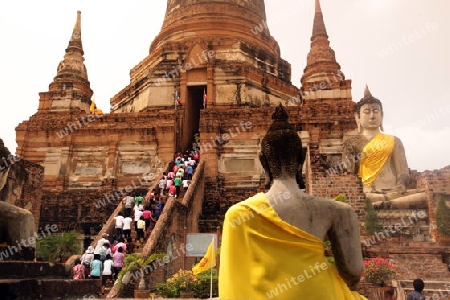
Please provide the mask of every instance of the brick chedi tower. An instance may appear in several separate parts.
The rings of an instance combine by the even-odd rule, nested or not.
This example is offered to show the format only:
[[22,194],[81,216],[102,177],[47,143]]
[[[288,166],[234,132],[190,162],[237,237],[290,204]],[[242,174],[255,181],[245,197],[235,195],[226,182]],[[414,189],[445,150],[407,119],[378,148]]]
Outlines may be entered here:
[[199,129],[200,111],[204,109],[203,99],[207,98],[207,109],[226,109],[230,107],[264,107],[278,104],[298,95],[298,89],[291,84],[291,66],[281,58],[278,44],[265,26],[266,22],[264,1],[211,0],[207,1],[181,0],[169,0],[161,31],[151,44],[149,55],[131,70],[131,83],[111,99],[111,112],[143,111],[155,108],[173,108],[178,97],[183,111],[180,115],[182,127],[181,139],[177,148],[184,150],[189,148],[193,136]]
[[158,110],[117,114],[99,114],[90,112],[91,98],[93,94],[84,62],[84,54],[81,37],[81,13],[77,12],[76,23],[63,59],[58,66],[56,75],[49,86],[49,90],[40,94],[38,111],[16,127],[17,154],[23,159],[44,167],[43,178],[42,206],[39,219],[41,224],[56,224],[61,232],[75,228],[83,229],[87,237],[99,229],[99,225],[105,222],[128,190],[143,190],[149,188],[163,171],[163,166],[172,158],[176,131],[174,110],[164,112]]
[[[84,54],[81,35],[81,12],[78,11],[74,28],[63,59],[58,66],[56,75],[49,86],[49,90],[40,94],[38,112],[16,128],[18,148],[17,153],[23,158],[39,164],[45,167],[44,188],[55,191],[64,191],[68,189],[97,189],[114,186],[118,184],[128,185],[134,179],[134,184],[144,177],[143,173],[151,173],[160,166],[161,162],[157,155],[155,127],[149,128],[150,120],[155,121],[158,117],[165,118],[162,113],[157,117],[142,114],[140,121],[135,114],[122,115],[122,122],[118,122],[117,116],[109,116],[90,112],[92,92],[84,60]],[[173,148],[173,112],[168,123],[158,123],[171,133],[159,133],[167,137],[167,143],[160,140],[158,144],[161,149],[168,147],[171,153]],[[151,183],[146,181],[141,184],[149,185]]]
[[302,115],[302,131],[303,139],[307,144],[308,154],[305,167],[307,191],[317,196],[332,197],[345,191],[339,187],[330,188],[328,172],[332,166],[338,165],[342,160],[342,146],[345,133],[354,130],[356,126],[353,111],[354,104],[351,93],[351,80],[346,79],[336,59],[334,50],[330,46],[319,0],[315,0],[315,12],[311,40],[311,47],[307,57],[307,64],[301,79]]
[[90,86],[84,61],[84,54],[81,36],[81,12],[78,10],[76,20],[63,60],[58,64],[56,76],[50,84],[48,91],[39,93],[39,104],[37,112],[29,120],[22,123],[16,128],[17,141],[18,145],[17,153],[25,159],[43,165],[45,169],[44,188],[57,189],[62,189],[68,174],[66,164],[70,159],[69,149],[74,147],[74,133],[90,122],[87,118],[93,93]]
[[57,74],[53,81],[49,86],[49,92],[40,93],[40,99],[38,111],[63,111],[80,110],[88,112],[93,92],[90,87],[86,68],[84,64],[84,53],[82,45],[81,32],[81,12],[78,10],[75,26],[63,59],[59,64],[57,70]]

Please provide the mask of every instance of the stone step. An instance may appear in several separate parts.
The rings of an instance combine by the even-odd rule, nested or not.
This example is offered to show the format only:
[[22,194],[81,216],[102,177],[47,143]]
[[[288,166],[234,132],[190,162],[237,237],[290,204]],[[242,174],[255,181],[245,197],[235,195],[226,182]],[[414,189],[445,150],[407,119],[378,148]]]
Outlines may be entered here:
[[429,220],[428,216],[425,212],[412,210],[377,210],[378,221],[383,230],[391,228],[395,235],[400,236],[409,236],[413,238],[417,235],[423,235],[422,237],[418,237],[418,241],[428,240],[431,238]]
[[412,209],[398,209],[392,210],[385,209],[381,210],[377,210],[378,221],[382,231],[388,229],[390,237],[400,237],[415,241],[429,241],[433,238],[430,233],[430,228],[428,214],[424,211]]
[[[425,285],[426,290],[445,290],[450,289],[450,280],[428,280],[424,279]],[[413,280],[409,279],[399,279],[396,281],[398,281],[403,289],[408,289],[413,290]]]
[[[388,232],[394,236],[397,235],[406,235],[425,234],[429,234],[430,230],[430,226],[428,225],[412,226],[401,226],[401,223],[394,223],[396,224],[389,223],[381,223],[380,221],[381,231],[388,230]],[[400,224],[401,227],[396,227],[397,224]]]
[[221,182],[221,187],[226,188],[224,189],[236,188],[234,187],[239,188],[248,187],[252,188],[261,186],[264,181],[264,180],[259,177],[261,176],[240,176],[232,174],[234,175],[224,176]]
[[416,223],[421,222],[423,221],[428,222],[429,218],[427,212],[423,210],[407,209],[383,209],[381,210],[376,210],[377,215],[379,219],[394,219],[403,220],[404,223]]

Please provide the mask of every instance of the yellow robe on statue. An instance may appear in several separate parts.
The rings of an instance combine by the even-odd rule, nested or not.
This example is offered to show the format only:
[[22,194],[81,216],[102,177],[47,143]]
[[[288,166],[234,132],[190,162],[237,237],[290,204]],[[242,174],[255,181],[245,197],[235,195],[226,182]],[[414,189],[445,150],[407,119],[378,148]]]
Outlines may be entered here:
[[363,156],[361,160],[358,175],[361,177],[363,184],[370,186],[377,178],[381,170],[391,154],[394,148],[394,136],[389,135],[381,133],[378,133],[363,149]]
[[273,299],[291,300],[366,299],[357,293],[350,291],[334,266],[328,263],[324,255],[323,241],[312,235],[283,221],[271,206],[262,192],[252,197],[231,207],[226,213],[223,228],[220,256],[219,283],[219,300],[250,300]]

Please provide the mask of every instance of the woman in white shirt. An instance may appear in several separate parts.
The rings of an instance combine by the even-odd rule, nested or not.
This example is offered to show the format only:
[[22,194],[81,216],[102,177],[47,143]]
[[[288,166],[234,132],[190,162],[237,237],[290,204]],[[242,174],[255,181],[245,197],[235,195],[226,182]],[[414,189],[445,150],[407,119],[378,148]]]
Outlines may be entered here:
[[102,296],[104,293],[104,291],[107,281],[112,281],[112,271],[113,261],[110,254],[106,254],[106,259],[103,264],[102,279]]
[[131,217],[130,216],[126,216],[123,221],[123,234],[125,237],[127,239],[131,237],[131,222],[133,221]]

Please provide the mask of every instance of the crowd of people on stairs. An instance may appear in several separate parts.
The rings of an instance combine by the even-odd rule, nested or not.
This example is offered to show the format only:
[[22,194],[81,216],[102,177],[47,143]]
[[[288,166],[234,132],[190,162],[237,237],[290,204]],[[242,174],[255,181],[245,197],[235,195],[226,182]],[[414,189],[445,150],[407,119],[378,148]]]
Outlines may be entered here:
[[158,182],[157,187],[145,193],[141,190],[127,194],[122,200],[124,209],[117,214],[114,218],[115,224],[115,233],[110,240],[110,234],[104,233],[95,246],[89,246],[81,257],[75,261],[72,271],[72,279],[102,279],[102,294],[104,294],[106,285],[113,283],[117,278],[118,274],[124,265],[124,258],[127,253],[135,253],[136,249],[150,236],[151,230],[155,225],[162,212],[168,196],[178,198],[188,189],[194,173],[200,159],[200,153],[196,150],[184,152],[184,154],[179,152],[175,153],[173,163],[167,172],[164,172]]

